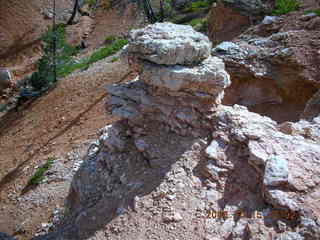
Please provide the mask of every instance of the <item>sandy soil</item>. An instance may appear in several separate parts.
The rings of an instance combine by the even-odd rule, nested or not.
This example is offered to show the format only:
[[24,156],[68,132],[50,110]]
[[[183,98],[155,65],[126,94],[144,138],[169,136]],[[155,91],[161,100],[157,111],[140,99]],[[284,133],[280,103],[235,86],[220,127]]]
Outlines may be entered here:
[[[26,189],[27,182],[34,173],[37,167],[46,162],[49,157],[56,159],[53,169],[61,175],[66,176],[68,169],[72,169],[74,164],[68,157],[68,153],[76,148],[82,148],[83,143],[95,138],[98,129],[116,120],[105,114],[104,105],[106,95],[104,88],[105,84],[132,79],[133,75],[128,74],[128,69],[120,61],[111,63],[112,56],[92,65],[88,70],[75,73],[59,81],[57,87],[44,96],[32,102],[27,103],[17,112],[12,112],[0,125],[0,232],[4,232],[14,235],[19,239],[29,239],[37,233],[42,224],[51,221],[53,211],[59,206],[63,206],[63,202],[69,190],[70,176],[61,182],[58,177],[48,184],[41,185],[34,189]],[[16,39],[30,43],[16,49],[10,49],[11,56],[2,59],[0,66],[7,67],[13,71],[17,80],[35,70],[36,62],[42,54],[41,43],[36,41],[46,27],[47,20],[42,19],[41,8],[50,6],[48,1],[36,1],[28,6],[25,1],[19,1],[14,5],[12,1],[0,6],[0,12],[5,13],[0,16],[0,27],[1,37],[8,41],[2,43],[3,47],[9,45]],[[91,14],[95,26],[88,35],[88,29],[84,30],[89,47],[82,52],[80,58],[90,55],[97,48],[103,45],[105,37],[110,35],[123,36],[129,29],[139,25],[136,8],[129,6],[124,8],[106,10],[101,7]],[[71,2],[68,0],[59,0],[60,9]],[[44,25],[34,31],[37,24]],[[24,10],[19,12],[25,5],[27,6]],[[29,12],[35,17],[29,17]],[[21,40],[24,35],[27,39]],[[6,31],[1,30],[7,27]]]

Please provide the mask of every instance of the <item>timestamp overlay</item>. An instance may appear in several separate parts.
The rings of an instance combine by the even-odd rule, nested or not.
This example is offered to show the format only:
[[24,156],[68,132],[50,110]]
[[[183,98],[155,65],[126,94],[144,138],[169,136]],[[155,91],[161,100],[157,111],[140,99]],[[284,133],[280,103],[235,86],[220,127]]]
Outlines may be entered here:
[[[297,227],[297,222],[299,222],[300,215],[299,212],[283,208],[276,208],[263,206],[259,209],[253,209],[249,207],[243,209],[239,209],[235,206],[231,207],[237,210],[229,210],[210,208],[208,201],[205,201],[205,212],[203,212],[202,216],[204,219],[204,225],[206,234],[217,234],[223,227],[224,223],[229,224],[235,224],[232,229],[236,227],[240,219],[245,219],[241,222],[243,223],[250,233],[250,228],[258,225],[262,224],[264,229],[270,229],[269,235],[266,240],[275,240],[273,239],[282,240],[282,233],[286,231],[295,232],[299,231],[299,227]],[[274,226],[279,222],[283,222],[288,223],[285,228],[280,231],[275,231]],[[211,231],[212,227],[219,230],[216,233]],[[225,222],[229,219],[229,223]],[[230,218],[234,219],[232,222]]]
[[213,219],[225,219],[231,217],[238,218],[245,217],[243,218],[262,219],[267,217],[270,218],[277,218],[280,220],[288,220],[290,221],[295,220],[299,217],[298,212],[291,211],[286,209],[273,209],[266,211],[256,211],[258,210],[250,211],[244,211],[240,210],[232,211],[217,210],[213,209],[209,209],[206,213],[206,218]]

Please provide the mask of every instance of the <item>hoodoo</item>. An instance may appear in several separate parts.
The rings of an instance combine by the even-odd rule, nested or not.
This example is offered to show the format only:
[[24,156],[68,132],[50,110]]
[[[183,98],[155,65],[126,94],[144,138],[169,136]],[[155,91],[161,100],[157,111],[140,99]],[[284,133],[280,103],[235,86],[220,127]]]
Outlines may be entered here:
[[[232,107],[221,105],[224,89],[230,85],[230,79],[221,59],[206,55],[211,47],[206,37],[195,32],[191,28],[167,23],[158,23],[131,32],[129,44],[122,53],[122,60],[130,58],[140,72],[139,77],[129,82],[107,86],[109,97],[106,104],[107,110],[121,119],[115,123],[107,126],[101,130],[100,137],[94,144],[73,180],[67,204],[70,215],[67,223],[54,234],[55,239],[76,239],[86,236],[97,237],[107,233],[109,239],[118,238],[125,239],[140,238],[142,231],[163,239],[169,239],[174,235],[176,239],[243,239],[247,236],[258,239],[266,239],[272,236],[288,239],[320,239],[319,210],[315,201],[320,192],[319,184],[320,168],[320,142],[319,115],[308,122],[302,120],[296,123],[286,122],[280,125],[271,119],[249,111],[244,107],[236,105]],[[223,215],[207,215],[208,211],[223,212]],[[175,55],[182,49],[189,49],[190,53]]]

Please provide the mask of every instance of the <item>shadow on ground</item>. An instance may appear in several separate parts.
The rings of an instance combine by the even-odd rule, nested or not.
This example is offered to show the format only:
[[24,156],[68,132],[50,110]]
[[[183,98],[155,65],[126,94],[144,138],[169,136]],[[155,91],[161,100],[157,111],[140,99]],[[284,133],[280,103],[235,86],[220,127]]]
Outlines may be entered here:
[[[129,136],[125,139],[126,145],[124,151],[114,153],[104,152],[101,148],[96,155],[92,156],[88,155],[83,162],[81,167],[74,176],[67,200],[68,215],[57,229],[57,231],[50,233],[46,235],[33,238],[33,240],[74,239],[84,240],[94,236],[95,232],[104,229],[116,218],[130,209],[135,211],[135,196],[142,197],[148,195],[157,189],[161,183],[165,181],[167,175],[172,169],[173,165],[180,161],[184,153],[189,150],[194,143],[200,139],[190,136],[182,137],[174,133],[161,130],[160,124],[155,123],[151,123],[146,130],[146,135],[142,136],[143,140],[148,144],[148,151],[143,154],[136,149],[133,138]],[[121,126],[127,126],[124,120]],[[124,133],[128,130],[124,128]]]

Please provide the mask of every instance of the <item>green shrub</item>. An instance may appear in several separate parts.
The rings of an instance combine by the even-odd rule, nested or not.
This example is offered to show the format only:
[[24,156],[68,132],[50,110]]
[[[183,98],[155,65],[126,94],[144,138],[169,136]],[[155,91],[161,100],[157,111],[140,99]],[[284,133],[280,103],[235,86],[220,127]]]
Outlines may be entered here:
[[115,57],[111,59],[111,62],[117,62],[119,59],[119,57]]
[[67,64],[63,66],[61,66],[60,70],[59,68],[58,75],[61,77],[65,77],[70,74],[76,70],[81,69],[85,69],[89,67],[88,62],[87,64],[84,60],[83,62],[80,62],[71,64]]
[[111,44],[115,42],[118,38],[115,36],[111,36],[113,35],[106,37],[104,43],[107,44]]
[[273,14],[276,15],[281,15],[286,14],[293,11],[297,10],[299,8],[300,4],[297,0],[276,0],[275,9],[273,10]]
[[161,9],[159,5],[159,9],[160,10],[156,11],[156,16],[159,22],[160,21],[165,21],[167,18],[167,20],[171,18],[174,12],[172,7],[173,3],[172,5],[172,0],[164,0],[163,3],[163,12],[161,12]]
[[37,62],[38,70],[32,74],[30,78],[30,83],[35,91],[43,91],[47,89],[55,83],[54,73],[53,58],[53,38],[56,36],[56,69],[57,77],[64,77],[79,69],[85,69],[89,67],[89,65],[93,63],[111,55],[119,51],[122,47],[128,43],[128,41],[124,39],[119,39],[114,36],[110,36],[106,38],[107,45],[104,47],[99,49],[95,52],[88,58],[84,59],[79,62],[75,62],[73,59],[74,55],[78,54],[79,50],[75,47],[68,45],[65,40],[65,26],[61,24],[56,27],[56,35],[55,35],[51,28],[43,37],[44,47],[44,53],[43,57]]
[[122,39],[118,39],[112,44],[105,47],[99,49],[94,53],[92,54],[88,60],[88,64],[94,63],[111,55],[114,54],[123,48],[128,42],[128,40]]
[[29,180],[27,184],[27,186],[34,185],[39,185],[43,180],[45,176],[46,171],[53,165],[55,158],[48,158],[47,162],[42,166],[38,168],[31,178]]
[[72,56],[77,54],[78,52],[77,48],[71,46],[66,43],[65,38],[65,25],[61,24],[56,26],[56,31],[54,32],[51,28],[42,38],[44,45],[44,54],[37,64],[37,71],[32,74],[30,79],[30,83],[34,90],[38,91],[42,91],[48,88],[54,84],[56,80],[54,77],[53,50],[53,46],[54,38],[56,39],[56,63],[57,77],[63,76],[65,74],[61,74],[66,65],[70,64],[72,60]]
[[93,6],[96,5],[97,1],[98,0],[86,0],[85,3],[91,5],[89,6]]
[[207,8],[209,5],[210,4],[206,1],[195,1],[197,2],[192,2],[191,7],[191,8],[196,9]]
[[190,25],[193,27],[199,24],[201,24],[202,20],[201,18],[197,18],[192,20],[187,24]]
[[316,9],[312,10],[309,10],[305,11],[305,14],[314,13],[318,16],[320,16],[320,9]]
[[201,0],[193,2],[192,2],[190,6],[188,6],[185,10],[184,8],[184,12],[194,12],[205,9],[209,8],[212,4],[213,3],[217,1],[215,0]]
[[188,23],[187,24],[192,26],[196,31],[205,32],[207,32],[208,27],[208,23],[206,18],[197,18],[192,20]]
[[[59,76],[64,77],[68,75],[76,70],[81,69],[85,69],[89,67],[89,65],[93,63],[103,59],[114,54],[123,48],[128,42],[127,40],[123,39],[117,39],[111,44],[107,45],[104,47],[99,49],[93,53],[90,57],[79,62],[75,63],[68,64],[61,66],[59,73]],[[113,60],[110,61],[113,62]]]

